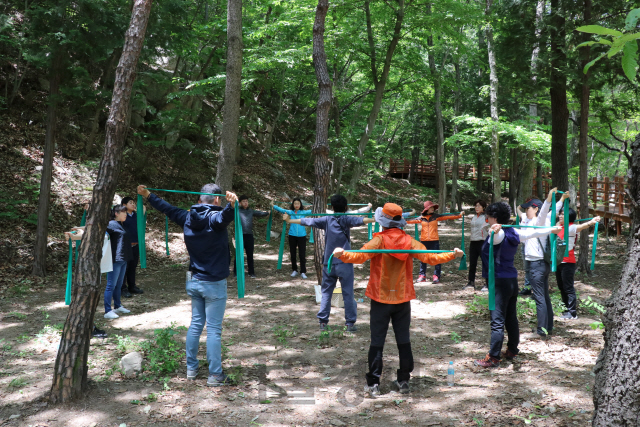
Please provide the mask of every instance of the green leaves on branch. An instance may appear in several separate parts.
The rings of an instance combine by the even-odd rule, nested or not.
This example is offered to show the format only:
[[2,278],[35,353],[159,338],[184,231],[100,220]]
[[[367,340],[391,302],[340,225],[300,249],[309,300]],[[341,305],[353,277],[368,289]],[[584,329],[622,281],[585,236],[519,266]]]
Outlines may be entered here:
[[[637,41],[640,37],[640,32],[625,34],[617,30],[607,28],[597,25],[587,25],[576,28],[576,30],[587,33],[611,37],[611,41],[603,38],[596,41],[588,41],[580,44],[576,47],[592,46],[596,44],[600,44],[610,46],[610,49],[585,65],[583,72],[586,74],[591,67],[598,61],[606,55],[609,59],[622,50],[623,54],[621,64],[624,72],[626,76],[630,81],[634,82],[637,73],[638,51]],[[625,31],[631,31],[635,29],[640,15],[640,9],[633,9],[627,16],[625,20]]]

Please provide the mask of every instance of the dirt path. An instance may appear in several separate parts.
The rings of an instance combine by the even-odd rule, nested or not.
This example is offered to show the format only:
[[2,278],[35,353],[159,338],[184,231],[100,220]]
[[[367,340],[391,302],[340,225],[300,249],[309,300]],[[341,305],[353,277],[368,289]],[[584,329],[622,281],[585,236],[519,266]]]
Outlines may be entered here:
[[[7,293],[0,303],[0,403],[0,426],[119,426],[164,425],[168,426],[327,425],[385,426],[402,424],[428,426],[498,426],[525,425],[525,418],[538,426],[588,425],[592,412],[593,365],[602,346],[602,331],[594,331],[589,325],[599,318],[594,310],[581,307],[578,320],[570,322],[556,321],[556,335],[549,342],[525,341],[520,345],[521,355],[516,363],[506,362],[498,369],[485,372],[471,366],[473,359],[483,357],[488,350],[489,324],[485,299],[480,292],[462,291],[467,271],[458,271],[458,263],[443,265],[443,282],[435,286],[429,282],[416,284],[418,299],[412,302],[412,346],[416,363],[410,396],[389,391],[399,362],[392,330],[387,340],[381,398],[363,398],[365,363],[369,342],[369,302],[358,303],[358,333],[319,338],[313,287],[316,277],[312,272],[308,280],[292,279],[286,253],[282,271],[276,271],[277,240],[267,244],[261,235],[256,240],[256,280],[247,279],[246,298],[237,300],[235,279],[229,280],[229,297],[224,323],[225,369],[236,374],[240,384],[223,388],[207,388],[205,374],[192,383],[185,380],[186,367],[182,357],[178,371],[167,379],[126,379],[118,370],[119,359],[157,329],[174,325],[190,326],[190,302],[184,290],[186,252],[178,234],[173,235],[171,258],[163,257],[163,242],[158,234],[151,233],[149,268],[139,273],[139,285],[146,293],[123,303],[133,312],[109,323],[102,318],[101,304],[96,319],[110,334],[109,339],[93,339],[89,363],[90,389],[85,399],[73,405],[50,407],[44,398],[50,387],[60,329],[67,312],[63,302],[64,285],[63,278],[50,278],[42,285],[28,283]],[[582,300],[589,296],[603,302],[618,279],[625,242],[613,240],[601,248],[596,278],[578,277],[577,289]],[[459,245],[460,224],[440,226],[443,249]],[[368,278],[368,264],[356,267],[356,298],[363,298]],[[529,332],[534,317],[525,297],[519,310],[521,332]],[[446,386],[446,371],[449,361],[454,361],[456,386]],[[344,309],[332,308],[331,325],[344,325]],[[354,247],[360,247],[366,240],[365,229],[354,234]],[[200,358],[205,359],[205,334],[202,335]],[[557,293],[554,277],[550,279],[552,290]],[[184,331],[177,336],[184,342]]]

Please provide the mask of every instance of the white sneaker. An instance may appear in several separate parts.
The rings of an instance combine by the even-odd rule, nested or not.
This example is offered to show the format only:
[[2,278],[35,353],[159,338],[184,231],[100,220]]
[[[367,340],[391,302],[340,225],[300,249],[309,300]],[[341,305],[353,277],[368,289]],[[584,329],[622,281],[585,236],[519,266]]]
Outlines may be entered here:
[[302,273],[301,276],[302,279],[306,279],[308,278],[305,273]]
[[298,272],[294,270],[291,274],[291,277],[296,277],[298,274]]
[[116,314],[115,310],[112,310],[110,311],[104,315],[104,318],[107,319],[115,319],[119,318],[118,314]]
[[120,308],[115,309],[115,312],[122,314],[127,314],[131,313],[131,311],[127,309],[123,306],[118,307]]

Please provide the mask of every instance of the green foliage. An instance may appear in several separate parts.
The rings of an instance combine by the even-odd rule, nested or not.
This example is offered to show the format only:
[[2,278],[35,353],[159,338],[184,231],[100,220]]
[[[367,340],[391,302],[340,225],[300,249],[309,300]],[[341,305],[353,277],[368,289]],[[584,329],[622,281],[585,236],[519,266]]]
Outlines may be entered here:
[[124,354],[140,350],[140,345],[128,336],[124,336],[116,335],[112,337],[112,342],[115,342],[116,346],[116,349],[119,353]]
[[144,369],[154,375],[172,374],[177,370],[184,357],[184,344],[176,341],[175,336],[188,329],[182,326],[176,327],[174,322],[169,327],[162,329],[156,329],[152,338],[147,339],[140,344],[140,347],[146,356],[147,362]]
[[28,380],[22,377],[16,377],[18,378],[14,378],[9,384],[9,387],[12,388],[21,388],[28,384]]
[[580,299],[580,303],[579,306],[582,310],[591,315],[600,315],[605,313],[606,309],[604,306],[595,301],[589,296],[585,299]]
[[296,332],[297,326],[293,325],[290,330],[283,326],[277,326],[273,328],[273,335],[276,340],[281,348],[287,347],[288,343],[288,338],[296,336]]
[[333,338],[334,339],[340,339],[344,338],[346,330],[346,326],[332,328],[331,326],[327,325],[325,330],[321,331],[318,338],[319,346],[323,347],[325,346],[329,346]]
[[450,335],[452,341],[457,344],[461,342],[461,337],[457,332],[453,331],[452,331]]

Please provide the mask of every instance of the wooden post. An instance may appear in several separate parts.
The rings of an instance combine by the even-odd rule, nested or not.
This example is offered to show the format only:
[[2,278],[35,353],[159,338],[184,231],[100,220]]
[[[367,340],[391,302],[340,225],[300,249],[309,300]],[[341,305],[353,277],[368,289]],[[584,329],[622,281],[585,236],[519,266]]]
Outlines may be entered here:
[[[624,204],[624,189],[622,179],[622,177],[616,177],[616,195],[618,207],[618,214],[623,215],[624,213],[623,202]],[[618,237],[621,236],[622,230],[622,223],[619,219],[616,222],[616,232]]]
[[592,180],[592,185],[591,183],[592,189],[592,200],[594,212],[597,208],[597,187],[598,183],[597,181],[597,177],[594,176]]
[[606,233],[607,236],[608,234],[608,226],[609,221],[606,215],[609,212],[610,202],[609,188],[610,189],[609,177],[604,177],[603,199],[605,216],[604,222]]

